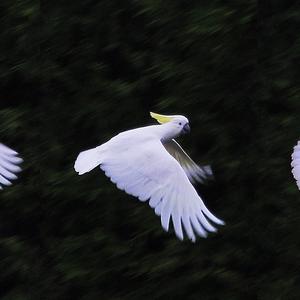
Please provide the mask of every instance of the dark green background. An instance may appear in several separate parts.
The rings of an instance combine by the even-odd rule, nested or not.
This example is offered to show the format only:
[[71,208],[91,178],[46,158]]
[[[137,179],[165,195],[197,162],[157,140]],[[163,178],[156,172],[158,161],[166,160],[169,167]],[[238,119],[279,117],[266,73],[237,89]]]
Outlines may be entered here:
[[[157,0],[63,1],[1,0],[0,8],[0,140],[18,150],[25,160],[19,181],[0,193],[0,298],[4,300],[182,299],[221,300],[300,300],[300,195],[290,171],[290,154],[300,135],[299,67],[300,63],[300,1],[283,0],[265,1],[201,1]],[[73,170],[73,163],[80,151],[100,144],[120,131],[152,123],[149,110],[167,114],[180,113],[190,118],[192,133],[179,141],[196,162],[212,165],[216,179],[196,188],[211,211],[227,222],[218,233],[192,243],[178,241],[173,234],[162,231],[159,219],[148,206],[116,189],[99,169],[79,178]]]

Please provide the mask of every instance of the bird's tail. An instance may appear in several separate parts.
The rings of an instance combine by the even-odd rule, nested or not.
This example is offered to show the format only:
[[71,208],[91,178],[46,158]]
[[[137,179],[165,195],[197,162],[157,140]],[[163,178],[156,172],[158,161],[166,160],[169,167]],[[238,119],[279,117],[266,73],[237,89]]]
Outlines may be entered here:
[[80,175],[90,171],[96,167],[101,163],[101,155],[99,147],[98,147],[91,149],[81,152],[78,156],[75,162],[74,167],[75,171]]

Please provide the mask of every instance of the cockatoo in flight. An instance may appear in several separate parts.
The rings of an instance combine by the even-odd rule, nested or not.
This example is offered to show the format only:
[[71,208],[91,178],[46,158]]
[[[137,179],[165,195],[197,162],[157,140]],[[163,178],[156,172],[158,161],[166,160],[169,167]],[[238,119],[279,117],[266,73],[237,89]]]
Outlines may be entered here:
[[294,150],[292,154],[292,160],[291,165],[293,169],[292,168],[292,173],[294,177],[296,180],[298,188],[300,189],[300,141],[298,141],[298,143],[295,147],[294,145]]
[[215,232],[216,228],[211,225],[208,220],[221,225],[225,224],[209,211],[196,191],[191,182],[203,180],[210,173],[209,169],[200,167],[194,162],[174,139],[180,135],[190,131],[189,122],[186,117],[179,115],[162,115],[150,112],[151,117],[157,120],[161,124],[148,126],[122,132],[103,144],[95,148],[81,152],[77,157],[74,168],[81,175],[99,166],[117,187],[127,193],[136,197],[143,202],[149,200],[149,204],[161,218],[161,225],[168,232],[171,217],[176,235],[182,241],[184,237],[183,227],[186,234],[191,241],[195,242],[197,236],[206,237],[208,232]]
[[3,188],[4,185],[8,186],[12,184],[11,181],[17,179],[17,176],[14,174],[21,171],[21,168],[17,165],[24,161],[19,157],[17,152],[0,143],[0,189],[4,189]]

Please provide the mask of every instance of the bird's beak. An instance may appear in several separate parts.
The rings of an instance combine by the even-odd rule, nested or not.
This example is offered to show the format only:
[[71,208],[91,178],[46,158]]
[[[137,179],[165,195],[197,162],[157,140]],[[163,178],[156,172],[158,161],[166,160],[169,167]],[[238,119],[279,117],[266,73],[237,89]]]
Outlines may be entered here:
[[191,130],[189,124],[187,124],[189,123],[185,124],[182,130],[183,134],[186,134],[190,132]]
[[171,121],[174,117],[172,116],[163,115],[151,112],[150,113],[151,117],[157,120],[159,122],[157,123],[163,124]]

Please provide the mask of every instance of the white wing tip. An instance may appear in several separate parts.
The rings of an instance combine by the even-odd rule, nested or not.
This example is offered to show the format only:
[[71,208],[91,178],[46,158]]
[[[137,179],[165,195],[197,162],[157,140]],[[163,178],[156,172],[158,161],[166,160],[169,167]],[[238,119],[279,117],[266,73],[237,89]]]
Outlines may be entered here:
[[80,152],[74,164],[74,167],[75,171],[79,173],[79,175],[81,175],[90,171],[96,167],[100,164],[100,157],[97,148],[98,147]]
[[184,237],[180,235],[176,234],[177,238],[181,241],[185,240],[184,239]]
[[224,226],[225,225],[227,224],[222,220],[218,219],[219,221],[214,223],[216,223],[216,224]]

